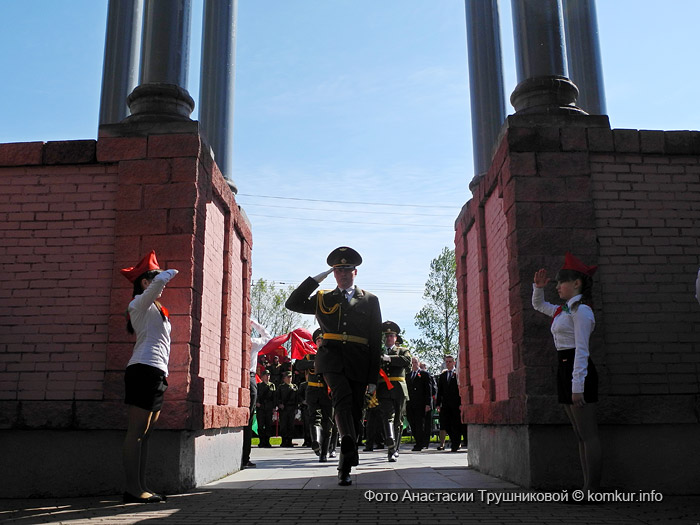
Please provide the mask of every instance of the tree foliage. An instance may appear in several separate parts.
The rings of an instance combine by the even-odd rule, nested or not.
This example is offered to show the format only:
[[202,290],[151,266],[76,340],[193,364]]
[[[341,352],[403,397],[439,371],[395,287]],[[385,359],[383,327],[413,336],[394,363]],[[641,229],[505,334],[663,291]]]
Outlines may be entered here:
[[445,247],[437,258],[431,261],[429,278],[426,283],[423,298],[427,302],[414,317],[416,326],[421,331],[421,337],[413,341],[415,355],[427,363],[431,370],[439,370],[444,360],[444,355],[451,354],[456,357],[458,353],[458,320],[456,266],[455,250]]
[[284,305],[288,296],[296,288],[291,285],[287,287],[276,287],[274,283],[260,278],[251,286],[251,316],[267,329],[271,336],[284,334],[300,327],[310,329],[309,323],[303,319],[301,314],[286,309]]

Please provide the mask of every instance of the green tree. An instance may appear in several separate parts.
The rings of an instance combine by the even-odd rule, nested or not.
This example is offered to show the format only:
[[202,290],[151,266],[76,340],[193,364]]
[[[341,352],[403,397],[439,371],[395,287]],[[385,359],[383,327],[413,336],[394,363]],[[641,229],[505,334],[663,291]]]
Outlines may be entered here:
[[427,364],[432,371],[438,371],[441,367],[444,359],[444,355],[451,354],[456,357],[458,353],[458,324],[456,262],[454,250],[445,247],[437,258],[431,261],[429,278],[426,283],[423,298],[427,302],[414,317],[416,326],[421,331],[421,337],[412,342],[416,356]]
[[300,327],[310,329],[309,323],[303,319],[301,314],[286,309],[284,305],[288,296],[296,288],[291,285],[287,287],[276,287],[274,283],[263,279],[253,282],[251,289],[251,316],[264,326],[272,336],[284,334]]

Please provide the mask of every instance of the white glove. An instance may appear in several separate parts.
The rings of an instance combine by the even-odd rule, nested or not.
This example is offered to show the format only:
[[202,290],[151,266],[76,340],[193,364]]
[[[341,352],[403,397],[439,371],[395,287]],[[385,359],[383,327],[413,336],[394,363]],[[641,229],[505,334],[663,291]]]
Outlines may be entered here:
[[376,391],[376,384],[371,384],[370,382],[367,387],[367,393],[371,395]]
[[384,361],[389,362],[391,361],[391,357],[388,355],[382,355],[382,360]]
[[319,274],[313,277],[313,278],[316,282],[320,284],[329,274],[333,272],[333,268],[330,268],[330,269]]

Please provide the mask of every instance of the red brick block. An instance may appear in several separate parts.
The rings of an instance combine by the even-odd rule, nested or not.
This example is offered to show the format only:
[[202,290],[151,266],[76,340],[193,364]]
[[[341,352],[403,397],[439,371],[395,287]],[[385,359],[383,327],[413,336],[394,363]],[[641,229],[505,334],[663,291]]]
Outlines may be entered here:
[[83,164],[96,162],[96,140],[76,140],[74,141],[51,141],[46,143],[43,150],[43,163],[47,165],[58,164]]
[[541,153],[537,152],[537,171],[539,175],[548,176],[567,177],[581,175],[586,175],[590,173],[590,160],[588,154],[584,152],[550,153],[546,152]]
[[98,162],[114,162],[126,160],[147,158],[147,137],[101,137],[97,142],[96,154]]
[[525,178],[518,178],[514,185],[514,196],[515,202],[523,202],[527,201],[534,202],[566,202],[567,200],[565,179],[552,177],[542,178],[536,178],[529,177]]
[[222,382],[218,382],[217,387],[217,403],[220,405],[229,405],[229,387],[228,383]]
[[640,151],[643,153],[664,153],[665,145],[665,134],[663,131],[649,130],[639,130],[640,144]]
[[508,156],[507,162],[508,178],[512,176],[516,176],[537,175],[537,163],[536,154],[533,152],[524,152],[520,153],[514,152]]
[[197,187],[193,184],[183,182],[148,186],[144,194],[144,204],[147,209],[164,208],[168,209],[177,208],[194,208],[197,202]]
[[611,152],[615,151],[612,130],[603,128],[587,128],[589,150],[592,152]]
[[615,129],[613,132],[613,138],[616,152],[627,152],[636,153],[640,152],[640,139],[638,130],[624,129]]
[[10,143],[0,144],[0,166],[11,166],[40,165],[43,161],[43,152],[44,142],[28,142],[26,143]]
[[574,128],[563,128],[560,130],[562,151],[587,151],[588,149],[587,135],[586,128]]
[[507,132],[506,139],[511,152],[528,151],[560,151],[559,127],[536,127],[510,127]]
[[201,175],[202,169],[199,160],[195,157],[177,157],[169,159],[173,182],[194,182],[199,180],[203,176]]
[[692,133],[689,131],[669,131],[664,132],[665,144],[665,152],[671,155],[699,153],[694,150],[694,143]]
[[119,190],[117,193],[115,201],[115,209],[118,211],[139,210],[143,208],[143,186],[139,184],[124,184],[119,186]]
[[168,159],[140,159],[123,161],[119,163],[119,183],[124,185],[133,184],[137,185],[152,184],[162,184],[170,181],[171,173],[171,165]]
[[176,157],[199,157],[201,146],[201,140],[199,134],[168,134],[166,135],[153,135],[148,137],[148,157],[154,158],[159,157],[173,158]]
[[117,214],[115,228],[118,235],[121,231],[130,235],[142,235],[165,234],[167,230],[167,210],[163,209],[145,209],[141,210],[127,210],[121,211]]

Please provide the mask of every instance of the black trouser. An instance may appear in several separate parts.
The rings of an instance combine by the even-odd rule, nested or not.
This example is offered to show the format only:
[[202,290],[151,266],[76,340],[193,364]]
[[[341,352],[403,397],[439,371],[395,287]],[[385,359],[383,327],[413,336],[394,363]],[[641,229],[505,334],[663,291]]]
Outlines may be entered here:
[[403,430],[403,421],[405,413],[405,408],[406,400],[402,392],[398,392],[394,393],[393,391],[399,388],[396,387],[387,393],[389,394],[379,399],[382,420],[393,426],[393,430],[396,451],[400,446]]
[[274,405],[268,404],[264,404],[255,412],[257,413],[258,429],[258,433],[261,445],[269,445],[269,440],[274,434],[273,414],[274,410]]
[[447,407],[443,405],[440,410],[440,418],[441,430],[445,430],[449,436],[451,444],[451,448],[455,450],[460,447],[462,438],[462,427],[460,407]]
[[428,445],[429,437],[425,430],[425,405],[417,403],[411,403],[410,400],[407,406],[407,416],[416,445],[420,447],[425,447]]
[[307,391],[306,400],[308,408],[310,422],[310,426],[315,426],[319,427],[325,432],[331,433],[333,415],[332,402],[328,395],[325,387],[318,387],[308,386]]
[[255,372],[250,372],[250,412],[248,425],[244,426],[243,437],[243,445],[241,466],[245,466],[250,460],[252,433],[253,418],[257,396],[257,384],[255,380]]
[[279,426],[280,434],[284,441],[290,442],[294,436],[294,423],[296,412],[296,407],[292,406],[288,408],[285,404],[285,408],[279,411]]
[[[332,393],[331,398],[336,421],[341,438],[346,435],[350,435],[356,440],[361,424],[362,410],[364,402],[367,383],[363,382],[352,381],[342,374],[330,372],[331,373],[324,373],[324,378]],[[351,428],[346,428],[344,423],[350,419],[353,424]]]

